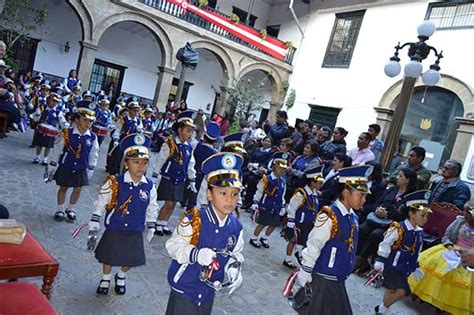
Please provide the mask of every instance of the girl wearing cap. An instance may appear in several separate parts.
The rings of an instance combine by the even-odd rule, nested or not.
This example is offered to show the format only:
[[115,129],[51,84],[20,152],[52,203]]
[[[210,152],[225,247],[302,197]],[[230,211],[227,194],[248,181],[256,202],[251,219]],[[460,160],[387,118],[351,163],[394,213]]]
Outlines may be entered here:
[[48,80],[42,80],[40,85],[40,89],[38,93],[34,93],[34,95],[31,100],[31,108],[29,117],[30,119],[30,126],[32,129],[36,129],[37,123],[41,116],[41,115],[45,108],[47,103],[47,97],[51,88],[50,84]]
[[[57,198],[58,203],[58,207],[54,217],[56,221],[62,221],[65,219],[69,222],[73,222],[77,219],[73,208],[79,199],[82,187],[88,185],[97,162],[99,147],[96,135],[90,129],[95,118],[95,104],[87,101],[80,101],[77,105],[77,112],[72,116],[76,126],[62,130],[59,147],[62,148],[48,166],[49,176],[54,179],[59,187]],[[66,211],[64,205],[68,188],[73,188]]]
[[367,182],[371,170],[371,166],[357,166],[339,169],[338,199],[329,207],[322,207],[316,218],[314,226],[308,237],[307,246],[302,252],[302,265],[297,278],[301,286],[311,286],[313,294],[309,302],[297,310],[299,314],[353,314],[345,286],[345,281],[352,272],[358,235],[358,219],[353,209],[360,209],[365,201],[365,196],[368,191]]
[[151,108],[147,107],[148,108],[145,108],[143,112],[144,114],[144,118],[142,119],[143,131],[146,132],[153,133],[154,131],[154,123],[152,119],[153,111]]
[[77,72],[75,69],[71,69],[69,72],[68,77],[64,79],[64,81],[63,83],[67,92],[67,93],[71,93],[76,85],[80,85],[81,83],[79,79],[77,77]]
[[428,221],[428,216],[431,212],[428,206],[428,202],[430,195],[430,191],[426,190],[414,192],[405,196],[404,199],[405,206],[401,212],[406,216],[405,220],[399,223],[394,221],[387,231],[382,242],[380,243],[378,251],[378,257],[374,265],[374,269],[383,274],[383,281],[381,285],[385,287],[383,303],[375,307],[375,314],[384,314],[389,311],[389,307],[406,296],[410,294],[410,288],[408,282],[408,276],[412,275],[415,280],[419,280],[424,276],[424,272],[419,268],[418,259],[419,254],[422,248],[423,240],[423,231],[422,226]]
[[243,247],[243,226],[232,213],[236,207],[241,188],[240,173],[243,160],[240,156],[232,153],[217,153],[204,161],[202,167],[208,183],[207,195],[210,205],[200,210],[194,208],[183,214],[172,237],[166,243],[166,249],[173,260],[168,272],[168,281],[171,287],[166,313],[170,315],[193,314],[211,314],[214,299],[215,291],[223,288],[230,289],[229,294],[233,293],[241,284],[243,279],[240,270],[243,259],[242,251]]
[[[280,213],[285,206],[285,201],[284,199],[286,187],[286,180],[284,176],[288,168],[288,162],[289,156],[285,156],[285,158],[282,153],[273,159],[272,173],[268,176],[264,175],[257,185],[257,191],[255,194],[252,209],[254,211],[258,211],[257,225],[249,242],[253,246],[257,248],[263,247],[269,249],[268,238],[273,232],[276,226],[280,226]],[[267,228],[264,235],[259,240],[259,235],[266,226]]]
[[162,146],[155,163],[153,176],[157,177],[158,189],[158,200],[166,201],[160,210],[156,227],[156,234],[161,236],[168,235],[172,233],[168,226],[168,221],[176,205],[177,201],[182,201],[184,198],[184,192],[186,188],[186,182],[189,181],[187,188],[193,193],[197,193],[195,182],[196,172],[195,167],[195,161],[192,152],[192,148],[189,142],[192,136],[194,129],[194,123],[193,123],[195,112],[188,111],[178,114],[177,121],[173,126],[173,130],[176,134],[170,135]]
[[[301,248],[295,252],[295,255],[300,262],[301,260],[300,254],[302,248],[306,246],[308,236],[312,229],[313,228],[317,213],[319,210],[319,199],[318,192],[321,188],[324,182],[323,175],[323,166],[320,166],[306,171],[307,185],[303,188],[297,188],[293,196],[290,200],[287,210],[288,214],[288,220],[286,229],[284,231],[284,237],[289,241],[287,247],[285,260],[283,261],[283,265],[291,269],[298,268],[292,261],[292,255],[295,244]],[[295,235],[295,228],[299,231],[298,235]]]
[[105,230],[95,251],[95,256],[102,265],[103,274],[97,289],[97,294],[106,295],[110,286],[112,267],[119,265],[120,269],[114,278],[115,282],[115,292],[120,295],[126,294],[125,277],[130,268],[146,264],[142,232],[148,227],[147,239],[150,243],[154,235],[154,229],[158,206],[156,199],[156,188],[150,178],[144,177],[148,168],[149,156],[148,148],[152,141],[142,134],[131,134],[123,139],[119,145],[123,155],[126,170],[123,174],[116,176],[111,175],[101,187],[92,217],[88,225],[90,231],[98,231],[100,227],[100,220],[103,214],[106,214],[104,222]]
[[[456,218],[448,227],[442,240],[442,244],[430,248],[424,251],[420,254],[419,261],[420,268],[424,273],[424,278],[417,280],[413,277],[409,277],[408,282],[413,293],[422,300],[431,304],[441,310],[453,314],[459,314],[466,315],[474,313],[474,265],[472,262],[472,258],[474,246],[474,200],[470,200],[464,206],[464,215]],[[471,254],[471,263],[467,260]]]
[[[97,116],[95,124],[96,125],[103,127],[105,127],[109,129],[111,124],[111,117],[112,113],[109,109],[110,101],[107,96],[105,96],[99,101],[100,107],[97,108],[96,115]],[[103,141],[105,137],[105,136],[98,135],[98,139],[99,147]]]

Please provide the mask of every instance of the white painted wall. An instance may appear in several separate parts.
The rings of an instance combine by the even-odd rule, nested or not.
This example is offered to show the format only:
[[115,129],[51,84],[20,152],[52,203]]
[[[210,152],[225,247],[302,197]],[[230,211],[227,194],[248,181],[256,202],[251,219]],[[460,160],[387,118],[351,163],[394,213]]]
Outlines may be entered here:
[[[258,0],[254,0],[253,9],[252,7],[251,14],[257,17],[257,19],[254,27],[257,29],[262,29],[266,27],[267,21],[271,6],[266,1]],[[251,0],[218,0],[217,3],[216,9],[228,15],[232,14],[232,7],[234,6],[240,9],[248,12],[249,6]]]
[[[428,2],[419,1],[402,4],[368,6],[362,24],[349,69],[322,68],[322,64],[335,19],[335,13],[357,10],[362,7],[338,10],[334,9],[311,12],[304,40],[299,48],[299,54],[294,63],[294,72],[291,78],[290,87],[296,90],[296,104],[289,112],[290,122],[294,122],[297,118],[309,118],[310,109],[306,104],[312,104],[343,108],[338,118],[337,124],[349,130],[348,148],[355,146],[358,133],[366,130],[368,124],[375,122],[376,114],[373,107],[377,106],[385,91],[400,78],[387,78],[383,71],[384,65],[393,54],[397,42],[417,41],[416,28],[424,19],[428,6]],[[474,63],[472,56],[474,45],[468,38],[474,38],[474,28],[461,30],[444,30],[436,32],[428,43],[444,51],[445,58],[441,62],[441,72],[453,76],[474,87]],[[400,55],[402,66],[409,61],[406,48]],[[426,70],[435,59],[431,56],[423,63]]]

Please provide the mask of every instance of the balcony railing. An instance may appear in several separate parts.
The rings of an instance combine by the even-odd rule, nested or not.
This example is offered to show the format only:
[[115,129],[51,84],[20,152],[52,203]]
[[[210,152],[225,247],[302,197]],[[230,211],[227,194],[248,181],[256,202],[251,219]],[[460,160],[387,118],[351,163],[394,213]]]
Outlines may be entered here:
[[[241,39],[236,37],[220,27],[205,20],[192,12],[187,11],[183,14],[180,14],[180,7],[165,0],[140,0],[138,1],[163,12],[174,16],[180,19],[202,28],[240,44],[247,47],[270,56],[270,55],[257,47],[246,42]],[[291,65],[292,63],[296,48],[290,47],[285,57],[284,62]],[[229,18],[229,16],[221,12],[210,7],[206,7],[206,9],[214,12],[226,18]],[[199,5],[199,1],[195,0],[187,0],[197,6]]]

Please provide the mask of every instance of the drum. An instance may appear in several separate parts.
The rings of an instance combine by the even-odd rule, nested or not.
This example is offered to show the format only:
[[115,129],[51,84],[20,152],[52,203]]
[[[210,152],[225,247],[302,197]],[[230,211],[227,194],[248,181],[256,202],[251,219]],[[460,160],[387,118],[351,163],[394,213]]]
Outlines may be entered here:
[[37,128],[38,132],[39,132],[45,135],[50,136],[56,137],[59,136],[60,132],[60,131],[57,127],[47,124],[39,124]]
[[97,125],[94,125],[92,128],[92,130],[96,135],[101,136],[107,136],[108,132],[108,128],[106,127],[101,126]]
[[148,137],[151,139],[153,139],[153,132],[147,131],[142,132]]

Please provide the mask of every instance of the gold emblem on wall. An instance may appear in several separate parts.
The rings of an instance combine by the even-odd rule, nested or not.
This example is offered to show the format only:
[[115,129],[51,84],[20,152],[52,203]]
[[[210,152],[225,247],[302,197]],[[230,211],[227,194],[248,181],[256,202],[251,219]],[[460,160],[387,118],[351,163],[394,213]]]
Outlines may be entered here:
[[420,126],[421,129],[425,130],[429,130],[431,127],[431,119],[425,118],[426,119],[421,119]]

